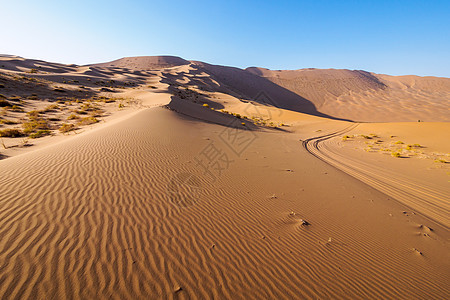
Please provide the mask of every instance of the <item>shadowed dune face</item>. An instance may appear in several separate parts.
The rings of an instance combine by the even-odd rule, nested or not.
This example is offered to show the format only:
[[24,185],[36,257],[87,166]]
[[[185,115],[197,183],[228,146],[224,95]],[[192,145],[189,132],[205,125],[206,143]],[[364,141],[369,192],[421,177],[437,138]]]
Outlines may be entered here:
[[78,66],[74,65],[68,65],[56,63],[52,63],[44,61],[31,59],[26,59],[19,57],[15,57],[0,55],[0,69],[11,71],[19,72],[28,71],[32,69],[38,70],[43,72],[58,73],[58,74],[70,72],[74,72]]
[[[334,118],[333,116],[322,113],[318,111],[313,103],[307,99],[291,91],[264,78],[238,68],[214,65],[201,62],[192,62],[198,69],[210,75],[215,81],[219,82],[221,87],[226,89],[243,98],[248,99],[266,105],[271,105],[276,107],[293,111],[300,112],[323,117]],[[223,89],[219,91],[225,91]]]
[[402,121],[450,121],[448,110],[450,103],[450,78],[445,78],[410,76],[392,76],[375,74],[363,71],[338,70],[330,69],[326,70],[316,69],[286,70],[271,70],[260,68],[246,68],[248,72],[265,78],[293,92],[310,101],[316,106],[318,111],[335,117],[367,122]]
[[51,80],[62,74],[72,74],[111,78],[128,74],[130,78],[138,76],[147,76],[149,70],[163,71],[163,81],[168,84],[193,86],[212,92],[221,92],[246,101],[253,101],[289,110],[327,118],[365,122],[450,121],[448,110],[450,103],[450,78],[407,76],[393,76],[371,73],[359,70],[311,69],[289,70],[271,70],[252,67],[244,70],[237,68],[209,64],[197,61],[189,61],[173,56],[159,56],[127,57],[109,62],[78,67],[74,65],[65,65],[2,55],[0,69],[16,72],[28,72],[32,70],[38,70]]
[[235,97],[298,112],[335,119],[369,122],[435,121],[450,121],[450,115],[446,109],[450,104],[450,79],[444,78],[409,76],[392,76],[376,74],[359,70],[312,69],[290,70],[271,70],[253,67],[244,70],[237,68],[209,64],[197,61],[190,62],[178,57],[166,56],[151,56],[147,57],[131,57],[119,59],[111,62],[89,65],[94,70],[102,68],[115,72],[119,69],[140,71],[173,68],[185,68],[176,73],[170,72],[164,75],[165,84],[194,85],[202,89],[225,93]]

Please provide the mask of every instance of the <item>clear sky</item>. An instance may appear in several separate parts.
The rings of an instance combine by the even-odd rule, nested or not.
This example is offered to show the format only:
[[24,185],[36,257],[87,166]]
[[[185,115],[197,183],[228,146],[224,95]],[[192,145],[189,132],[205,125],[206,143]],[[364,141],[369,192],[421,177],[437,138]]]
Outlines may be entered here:
[[397,75],[408,74],[441,76],[450,77],[450,1],[417,0],[401,1],[394,0],[326,1],[317,0],[303,1],[153,1],[81,0],[77,1],[25,0],[0,0],[2,20],[0,39],[0,53],[11,54],[57,62],[83,64],[108,61],[127,56],[162,55],[173,55],[192,60],[201,60],[209,63],[240,67],[257,66],[273,69],[326,68],[361,69],[378,73]]

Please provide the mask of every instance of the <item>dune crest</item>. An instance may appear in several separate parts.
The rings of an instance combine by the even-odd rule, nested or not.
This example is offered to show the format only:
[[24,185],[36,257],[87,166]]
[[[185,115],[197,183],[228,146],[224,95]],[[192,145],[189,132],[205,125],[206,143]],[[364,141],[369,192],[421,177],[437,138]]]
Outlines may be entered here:
[[92,64],[91,66],[101,67],[120,68],[126,68],[140,70],[149,70],[170,67],[179,66],[189,64],[189,62],[179,57],[171,56],[142,56],[138,57],[127,57],[116,60],[109,62],[104,63]]

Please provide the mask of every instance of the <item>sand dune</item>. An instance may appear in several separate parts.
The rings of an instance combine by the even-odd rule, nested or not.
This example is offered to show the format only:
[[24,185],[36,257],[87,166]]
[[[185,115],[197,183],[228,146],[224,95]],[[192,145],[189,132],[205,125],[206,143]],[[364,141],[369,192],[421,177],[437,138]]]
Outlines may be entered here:
[[[0,277],[2,298],[53,297],[110,298],[167,298],[178,294],[189,297],[249,298],[335,297],[386,298],[423,298],[444,297],[448,291],[448,253],[441,246],[448,234],[417,215],[403,216],[401,205],[391,205],[383,195],[315,160],[296,146],[297,142],[287,140],[293,150],[287,154],[286,149],[266,150],[268,140],[286,139],[283,135],[274,137],[270,134],[256,133],[258,138],[242,158],[232,157],[236,161],[215,183],[204,176],[193,160],[209,142],[205,137],[218,141],[215,137],[225,128],[179,117],[174,113],[159,109],[143,111],[127,120],[83,136],[77,137],[57,146],[0,162],[3,187],[1,197],[1,238],[2,244]],[[185,173],[191,174],[199,180],[201,191],[194,205],[185,208],[175,205],[167,189],[173,177]],[[427,228],[435,229],[428,238],[416,234]],[[313,224],[305,227],[299,224],[300,217]],[[328,185],[326,190],[318,188],[323,180]],[[191,198],[180,189],[179,196]],[[424,255],[418,255],[412,248],[419,249]],[[295,172],[286,172],[284,168],[292,168]],[[260,170],[256,177],[252,170]],[[289,188],[294,183],[298,188]]]
[[100,67],[117,68],[122,68],[144,70],[148,70],[164,68],[185,65],[189,64],[189,62],[181,58],[173,56],[144,56],[142,57],[127,57],[112,61],[111,62],[94,64],[92,66]]
[[[445,114],[432,104],[437,94],[443,96],[442,106],[446,106],[447,84],[444,79],[387,76],[355,71],[310,70],[306,71],[282,71],[279,86],[271,76],[274,71],[255,69],[245,70],[160,57],[122,59],[112,63],[83,66],[65,66],[13,57],[3,57],[0,81],[6,101],[20,98],[24,112],[7,111],[0,119],[19,120],[39,104],[61,101],[52,86],[62,87],[74,102],[87,92],[94,97],[122,97],[128,100],[101,106],[105,113],[101,122],[83,127],[75,134],[64,135],[56,133],[34,141],[31,147],[1,149],[0,176],[0,299],[51,298],[111,299],[446,299],[450,293],[449,209],[448,164],[433,161],[450,153],[448,139],[443,138],[449,123],[358,123],[339,120],[359,116],[360,107],[368,103],[379,120],[372,97],[385,93],[417,95],[417,103],[427,102],[430,113],[441,119]],[[311,83],[302,95],[286,84],[288,75],[297,83],[299,73],[306,73]],[[354,93],[354,102],[344,109],[332,103],[347,92]],[[78,104],[59,103],[62,109],[77,111],[91,99]],[[396,149],[404,158],[383,155],[382,148]],[[422,113],[412,108],[398,113],[398,118]],[[48,112],[53,119],[66,117],[65,112]],[[18,127],[20,124],[3,124],[0,129]],[[16,138],[5,138],[7,145],[16,142]],[[320,81],[324,88],[315,90]],[[38,65],[38,72],[28,73]],[[419,142],[421,147],[408,147]]]
[[376,74],[363,71],[306,69],[299,70],[275,71],[258,68],[248,68],[247,71],[265,78],[287,89],[312,102],[319,111],[337,118],[350,119],[356,121],[375,122],[431,121],[450,121],[450,115],[448,111],[450,104],[450,78],[408,76],[392,76]]

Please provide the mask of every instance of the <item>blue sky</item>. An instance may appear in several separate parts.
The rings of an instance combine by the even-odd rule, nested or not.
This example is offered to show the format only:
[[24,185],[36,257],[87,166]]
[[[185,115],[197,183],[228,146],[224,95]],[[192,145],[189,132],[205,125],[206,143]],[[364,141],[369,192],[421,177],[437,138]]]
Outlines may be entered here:
[[0,36],[0,53],[12,54],[51,61],[82,64],[107,61],[127,56],[156,55],[174,55],[189,59],[244,68],[250,66],[258,66],[272,69],[325,68],[361,69],[378,73],[397,75],[408,74],[441,76],[450,77],[450,1],[395,1],[319,1],[136,1],[58,1],[0,0],[2,11],[2,32]]

